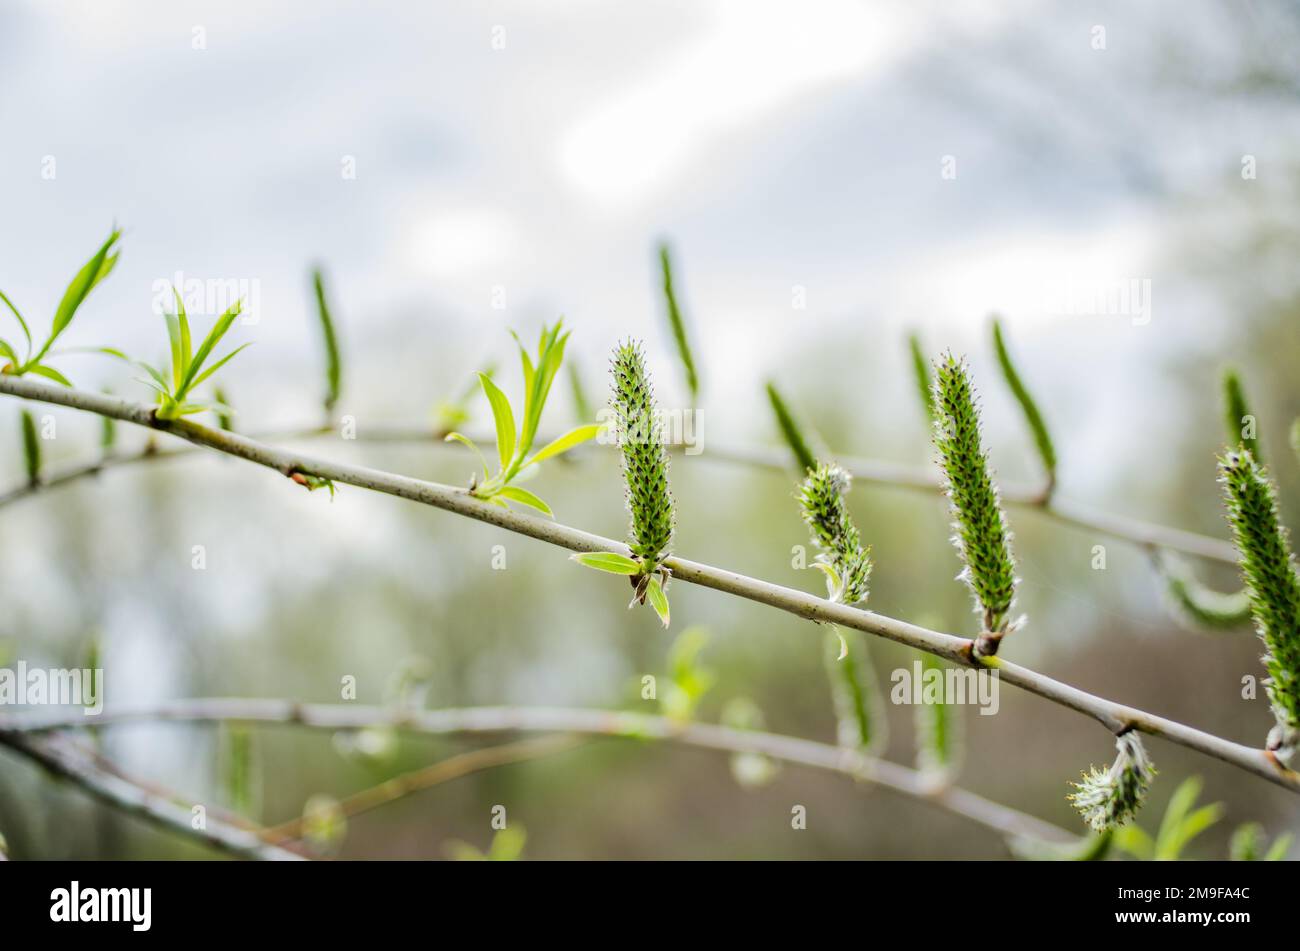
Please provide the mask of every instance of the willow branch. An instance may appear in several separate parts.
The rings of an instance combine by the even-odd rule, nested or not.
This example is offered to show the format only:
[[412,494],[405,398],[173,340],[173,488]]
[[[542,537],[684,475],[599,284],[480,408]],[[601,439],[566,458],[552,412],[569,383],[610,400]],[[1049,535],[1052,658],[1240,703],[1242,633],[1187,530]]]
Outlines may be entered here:
[[936,784],[932,777],[909,767],[865,755],[857,750],[799,738],[631,712],[549,707],[492,707],[415,710],[346,704],[307,704],[275,699],[215,698],[171,701],[133,709],[107,709],[93,719],[77,714],[19,714],[0,717],[0,729],[22,734],[36,734],[53,730],[165,721],[188,722],[229,721],[283,725],[330,731],[385,727],[423,735],[534,732],[589,735],[660,741],[730,753],[763,755],[776,760],[848,776],[939,807],[1008,836],[1021,836],[1053,842],[1072,842],[1078,837],[1059,827],[957,787]]
[[52,774],[67,780],[102,802],[168,830],[199,841],[224,853],[238,857],[266,860],[301,860],[303,856],[263,841],[255,830],[237,827],[210,815],[205,816],[203,828],[194,828],[191,810],[177,802],[175,797],[146,788],[115,771],[106,770],[92,759],[57,741],[46,740],[30,734],[0,729],[0,745],[22,755],[40,765]]
[[[1214,757],[1295,792],[1300,792],[1300,773],[1287,769],[1265,750],[1240,744],[1165,718],[1091,694],[1027,668],[996,658],[975,658],[971,639],[934,631],[893,618],[839,604],[797,590],[675,556],[663,562],[675,579],[764,604],[806,619],[856,629],[913,647],[962,665],[996,668],[1003,680],[1093,718],[1117,734],[1133,728]],[[206,427],[188,420],[158,420],[151,407],[113,397],[0,374],[0,392],[91,412],[172,434],[188,441],[271,469],[285,476],[308,474],[432,506],[575,552],[613,551],[627,556],[631,553],[624,543],[552,521],[491,505],[471,496],[467,490],[277,448],[237,434]]]
[[[1236,565],[1236,553],[1229,541],[1099,510],[1045,493],[1043,488],[1017,484],[1000,484],[1000,497],[1005,504],[1036,511],[1057,522],[1152,550],[1165,549],[1229,564]],[[192,448],[160,450],[151,444],[133,452],[113,452],[92,463],[71,466],[44,477],[35,483],[25,482],[0,495],[0,507],[40,493],[99,474],[107,470],[143,462],[167,461],[194,455]],[[837,457],[840,464],[859,482],[942,495],[941,479],[928,470],[877,460]],[[760,448],[713,446],[701,454],[703,460],[790,473],[789,452]],[[366,443],[423,445],[450,448],[435,429],[390,425],[361,427],[355,441]],[[252,434],[258,440],[301,440],[335,435],[336,429],[330,426],[302,426]],[[493,435],[470,436],[475,443],[491,443]]]

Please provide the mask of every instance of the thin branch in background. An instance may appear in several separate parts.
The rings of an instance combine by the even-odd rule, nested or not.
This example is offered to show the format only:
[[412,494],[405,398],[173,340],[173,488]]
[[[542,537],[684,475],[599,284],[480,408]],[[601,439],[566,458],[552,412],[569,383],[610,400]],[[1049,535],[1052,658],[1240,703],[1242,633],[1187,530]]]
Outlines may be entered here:
[[[735,754],[753,754],[844,775],[938,807],[978,823],[1005,836],[1061,844],[1077,842],[1078,837],[1057,826],[957,787],[937,785],[931,776],[902,765],[869,756],[857,750],[790,736],[626,711],[551,707],[491,707],[408,710],[350,704],[314,704],[275,699],[210,698],[164,702],[139,708],[105,709],[91,724],[96,729],[131,723],[228,721],[269,724],[329,731],[351,731],[382,727],[423,735],[541,732],[551,734],[583,734],[667,742]],[[0,739],[87,725],[82,714],[22,714],[0,716]]]
[[[351,818],[416,793],[479,771],[547,756],[574,748],[584,742],[584,738],[561,734],[545,736],[461,753],[417,770],[401,774],[344,799],[339,804],[339,810],[344,817]],[[305,818],[299,817],[279,825],[268,827],[259,833],[265,842],[279,844],[303,838]]]
[[256,831],[227,824],[215,816],[206,815],[201,827],[196,828],[192,811],[177,803],[174,797],[161,795],[119,775],[104,769],[90,758],[71,749],[56,739],[49,740],[8,730],[0,732],[0,745],[22,754],[54,775],[67,780],[100,801],[168,830],[201,841],[209,846],[232,856],[265,860],[301,860],[303,855],[263,842]]

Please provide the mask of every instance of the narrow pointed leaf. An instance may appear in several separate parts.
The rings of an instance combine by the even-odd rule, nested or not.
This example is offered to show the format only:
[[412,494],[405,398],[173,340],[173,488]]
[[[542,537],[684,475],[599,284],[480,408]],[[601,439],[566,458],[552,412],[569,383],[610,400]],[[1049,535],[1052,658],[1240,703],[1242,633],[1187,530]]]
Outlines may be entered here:
[[498,452],[502,471],[507,468],[514,456],[516,445],[516,425],[513,413],[508,399],[504,393],[489,377],[480,372],[479,377],[481,386],[490,404],[495,422]]
[[658,577],[650,577],[646,591],[647,599],[660,618],[665,628],[670,626],[670,608],[667,596]]
[[690,345],[684,319],[679,306],[674,288],[673,271],[669,248],[667,244],[661,244],[659,251],[663,289],[668,319],[683,367],[688,388],[693,401],[698,398],[699,382],[695,364]]
[[239,346],[213,364],[196,378],[193,381],[190,385],[190,390],[203,383],[240,352],[248,347],[252,346],[252,341]]
[[47,365],[38,364],[28,367],[28,372],[50,379],[64,386],[71,388],[72,384],[61,372]]
[[797,422],[774,383],[768,382],[766,386],[767,395],[777,421],[778,426],[793,454],[797,465],[803,472],[817,468],[816,457]]
[[0,292],[0,299],[8,308],[13,314],[18,321],[26,339],[29,352],[32,345],[32,340],[29,328],[24,318],[9,298],[2,292]]
[[25,467],[28,483],[34,486],[39,482],[40,478],[42,465],[40,440],[37,432],[35,420],[30,411],[23,409],[21,416]]
[[934,393],[929,368],[929,362],[924,354],[920,338],[916,333],[911,333],[908,340],[915,382],[920,392],[922,404],[928,422],[933,426],[937,417],[934,399]]
[[341,390],[341,361],[335,326],[325,292],[322,271],[318,268],[313,271],[313,284],[326,359],[326,392],[324,403],[327,412],[331,410],[338,400]]
[[59,335],[69,324],[80,306],[93,289],[113,270],[119,255],[109,254],[122,233],[115,229],[104,243],[81,269],[69,285],[55,312],[51,332],[37,358],[45,353]]
[[495,494],[496,496],[520,503],[536,509],[549,517],[553,517],[553,513],[549,506],[541,498],[529,491],[514,485],[507,485],[498,490]]
[[594,553],[579,553],[572,555],[571,559],[587,567],[602,571],[623,575],[638,575],[642,569],[641,563],[625,556],[611,552],[596,552]]
[[589,424],[576,427],[548,444],[531,457],[526,465],[531,466],[567,451],[580,444],[596,437],[603,428],[602,424]]
[[1054,446],[1042,416],[1015,367],[1006,346],[999,321],[995,318],[992,325],[994,344],[999,364],[1007,384],[1020,405],[1048,479],[1049,487],[1055,483],[1057,461]]
[[488,464],[486,459],[475,443],[467,437],[457,432],[453,432],[448,434],[444,437],[444,441],[456,441],[466,446],[474,452],[481,462],[485,477],[490,475]]

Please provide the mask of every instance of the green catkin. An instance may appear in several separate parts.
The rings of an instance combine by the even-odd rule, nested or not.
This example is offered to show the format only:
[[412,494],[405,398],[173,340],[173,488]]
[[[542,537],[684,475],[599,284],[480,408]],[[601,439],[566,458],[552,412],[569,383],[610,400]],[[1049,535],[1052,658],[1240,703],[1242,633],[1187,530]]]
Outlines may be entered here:
[[1100,832],[1120,825],[1132,818],[1142,805],[1156,772],[1137,733],[1131,730],[1117,738],[1117,756],[1110,769],[1102,770],[1095,767],[1083,774],[1083,780],[1074,784],[1076,791],[1068,797],[1085,822],[1095,831]]
[[864,601],[868,595],[868,584],[872,568],[869,550],[862,547],[858,530],[848,512],[844,496],[851,485],[851,475],[834,463],[817,466],[801,484],[799,495],[803,520],[811,529],[813,542],[821,551],[816,560],[834,571],[837,581],[830,592],[832,599],[850,605]]
[[1300,585],[1285,529],[1281,524],[1273,485],[1248,450],[1227,452],[1219,461],[1219,481],[1224,487],[1225,501],[1257,630],[1267,649],[1262,659],[1269,676],[1264,682],[1277,724],[1267,745],[1285,759],[1290,759],[1300,741]]
[[657,566],[669,551],[674,528],[674,507],[668,481],[668,457],[660,436],[659,418],[639,343],[628,341],[616,349],[612,365],[613,391],[611,402],[621,446],[627,505],[631,518],[631,551],[644,563],[647,572]]
[[1247,438],[1245,432],[1249,424],[1254,431],[1255,426],[1247,423],[1247,417],[1251,417],[1252,424],[1255,420],[1250,411],[1239,375],[1235,369],[1230,368],[1224,371],[1222,383],[1225,419],[1224,418],[1229,448],[1243,448],[1249,451],[1256,462],[1262,466],[1264,462],[1258,438],[1254,436]]
[[768,382],[766,386],[767,395],[783,437],[791,450],[800,469],[806,472],[815,469],[817,465],[816,458],[800,427],[774,383]]
[[997,491],[990,474],[987,456],[981,446],[980,425],[967,366],[949,353],[936,364],[934,392],[937,415],[935,440],[944,472],[956,530],[953,540],[965,565],[959,577],[970,587],[977,601],[977,613],[982,613],[985,636],[978,646],[980,654],[995,654],[1000,638],[1008,632],[1016,582],[1010,538]]

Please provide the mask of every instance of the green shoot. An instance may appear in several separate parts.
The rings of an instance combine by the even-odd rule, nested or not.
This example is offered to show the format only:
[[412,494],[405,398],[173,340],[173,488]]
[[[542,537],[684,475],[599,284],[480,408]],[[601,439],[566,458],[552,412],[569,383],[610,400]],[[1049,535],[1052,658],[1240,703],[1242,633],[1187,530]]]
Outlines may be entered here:
[[524,394],[522,420],[516,422],[514,410],[507,396],[487,373],[479,373],[479,383],[492,409],[495,425],[499,466],[495,474],[491,473],[488,461],[471,439],[456,431],[448,433],[444,440],[459,442],[474,451],[482,463],[483,481],[474,474],[469,487],[471,495],[506,509],[511,501],[533,508],[548,516],[554,515],[549,506],[535,494],[512,483],[517,478],[528,478],[536,473],[536,466],[547,459],[557,456],[595,437],[601,429],[600,424],[584,424],[568,431],[533,454],[532,449],[543,410],[556,374],[561,366],[569,333],[561,334],[561,321],[550,328],[543,326],[534,361],[516,335],[523,372]]
[[30,373],[45,377],[67,387],[72,385],[61,373],[43,362],[55,341],[71,322],[80,306],[99,283],[111,273],[120,255],[114,248],[122,233],[115,228],[108,238],[77,273],[67,288],[56,310],[48,336],[39,347],[35,345],[28,325],[15,304],[1,291],[0,299],[17,320],[26,342],[25,356],[20,358],[14,348],[7,340],[0,338],[0,357],[8,359],[0,372],[19,376]]
[[131,359],[119,350],[103,348],[103,352],[129,362],[146,371],[151,379],[138,380],[155,391],[158,405],[155,415],[160,419],[170,420],[208,410],[228,413],[232,411],[215,400],[198,402],[189,398],[194,390],[251,343],[241,345],[203,369],[213,351],[242,311],[242,302],[236,302],[218,319],[196,351],[192,348],[191,331],[181,295],[173,288],[177,304],[176,312],[164,314],[170,342],[169,374],[149,364]]

